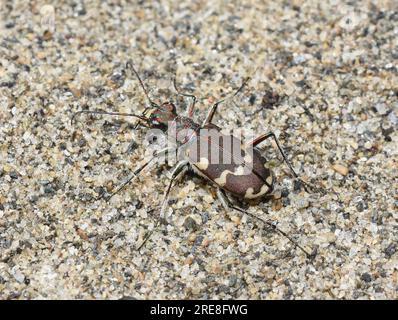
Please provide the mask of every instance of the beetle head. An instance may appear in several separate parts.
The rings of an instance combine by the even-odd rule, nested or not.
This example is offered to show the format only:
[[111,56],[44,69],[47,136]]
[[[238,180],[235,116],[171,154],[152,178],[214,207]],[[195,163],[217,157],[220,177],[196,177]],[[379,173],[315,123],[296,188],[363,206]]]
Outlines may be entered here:
[[156,128],[163,130],[167,130],[169,122],[173,121],[177,117],[176,108],[174,104],[170,102],[165,102],[158,106],[154,106],[145,110],[143,116],[148,117],[149,121],[151,127]]

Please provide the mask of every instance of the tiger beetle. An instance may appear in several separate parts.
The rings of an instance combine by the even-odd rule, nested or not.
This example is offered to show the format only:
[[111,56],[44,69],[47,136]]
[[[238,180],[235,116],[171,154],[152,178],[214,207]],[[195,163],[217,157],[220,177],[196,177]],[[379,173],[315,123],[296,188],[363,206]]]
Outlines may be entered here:
[[[267,161],[256,147],[261,143],[270,138],[274,141],[278,150],[293,176],[302,184],[307,192],[309,185],[299,178],[288,159],[274,133],[268,132],[243,145],[240,140],[230,134],[221,133],[221,128],[212,123],[215,114],[219,105],[224,102],[227,98],[222,99],[211,106],[204,120],[199,124],[192,120],[197,99],[194,95],[180,92],[177,88],[175,76],[173,80],[174,88],[179,96],[190,98],[193,102],[188,105],[185,115],[178,115],[175,104],[168,102],[157,104],[151,99],[145,86],[130,60],[126,65],[126,70],[133,72],[138,80],[150,106],[145,108],[141,115],[130,113],[109,112],[101,110],[84,110],[76,112],[72,118],[72,122],[77,115],[84,113],[89,114],[97,114],[117,116],[130,116],[140,119],[135,128],[139,125],[154,129],[160,129],[165,135],[172,125],[176,138],[173,145],[154,152],[153,156],[143,165],[134,171],[132,175],[107,198],[108,200],[134,180],[144,168],[148,166],[153,160],[172,152],[178,152],[182,150],[186,157],[177,162],[171,174],[171,178],[163,197],[160,213],[154,228],[144,236],[142,243],[136,250],[140,250],[157,227],[167,207],[171,188],[176,180],[184,175],[189,168],[214,185],[217,189],[217,195],[226,210],[235,210],[267,225],[288,239],[293,245],[301,250],[308,258],[313,259],[316,254],[316,250],[310,253],[286,233],[278,227],[274,221],[262,219],[254,214],[235,206],[228,197],[227,193],[241,200],[246,201],[263,198],[271,195],[274,189],[275,177],[272,171],[267,166]],[[233,156],[228,163],[223,162],[211,161],[209,153],[224,148],[221,141],[231,141],[238,142],[238,154],[242,157],[239,161]],[[191,156],[189,151],[196,148],[183,148],[197,143],[208,146],[208,153],[201,153],[195,156]],[[205,129],[217,132],[222,139],[212,139],[202,133]],[[235,97],[247,83],[249,79],[248,77],[230,98]],[[247,151],[251,148],[251,153]]]

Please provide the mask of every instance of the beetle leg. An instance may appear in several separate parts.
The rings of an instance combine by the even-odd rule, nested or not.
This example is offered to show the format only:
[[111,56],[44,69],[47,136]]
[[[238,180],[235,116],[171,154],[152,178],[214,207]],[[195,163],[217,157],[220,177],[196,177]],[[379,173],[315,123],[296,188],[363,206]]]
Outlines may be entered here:
[[219,199],[225,210],[229,210],[230,208],[231,203],[227,196],[223,190],[219,188],[217,188],[217,196]]
[[217,195],[226,210],[231,209],[233,209],[247,215],[255,220],[259,221],[269,226],[275,231],[279,233],[285,237],[296,247],[306,254],[307,258],[312,259],[315,257],[314,253],[310,253],[299,244],[293,239],[285,232],[277,227],[276,223],[274,221],[270,220],[265,220],[251,213],[233,205],[226,195],[224,191],[218,187],[217,191]]
[[147,232],[142,242],[137,249],[139,251],[145,244],[153,233],[158,227],[162,219],[164,219],[165,213],[168,203],[169,195],[174,182],[186,172],[185,169],[187,168],[188,162],[189,161],[183,160],[176,165],[171,175],[171,178],[167,189],[163,197],[160,213],[159,217],[157,217],[157,219],[156,223],[154,227],[151,231]]
[[279,141],[276,136],[273,132],[268,132],[256,138],[252,141],[247,144],[248,147],[252,146],[254,147],[269,138],[272,138],[275,142],[279,151],[282,156],[285,163],[286,163],[294,177],[300,181],[303,185],[306,191],[309,192],[308,188],[317,191],[322,191],[315,187],[314,187],[307,183],[302,180],[295,171],[293,167],[287,157]]
[[154,154],[152,158],[151,158],[145,163],[134,171],[130,177],[114,191],[107,197],[106,196],[105,200],[108,201],[116,194],[123,189],[134,180],[135,180],[144,168],[148,166],[153,160],[163,155],[164,155],[170,151],[172,151],[172,148],[166,148],[154,153]]
[[229,97],[227,97],[217,102],[210,108],[206,117],[202,124],[202,126],[204,126],[212,122],[214,116],[217,109],[218,105],[229,99],[231,99],[233,98],[240,92],[250,79],[251,78],[246,78],[240,87]]
[[187,168],[188,162],[187,160],[182,160],[176,165],[171,175],[171,179],[169,183],[168,187],[164,195],[161,208],[160,214],[160,218],[164,219],[165,217],[165,211],[167,207],[170,192],[173,184],[179,176],[182,177],[185,172],[186,168]]
[[247,146],[251,146],[255,147],[256,146],[270,137],[273,138],[281,155],[282,155],[284,161],[288,166],[295,178],[298,178],[298,175],[293,168],[282,148],[278,140],[273,132],[268,132],[258,137],[252,141],[247,144]]
[[188,107],[186,111],[186,116],[190,118],[194,117],[193,116],[195,105],[195,104],[197,100],[196,96],[190,94],[182,93],[178,90],[176,82],[176,77],[174,77],[173,80],[173,84],[174,88],[178,95],[185,96],[183,97],[188,97],[193,99],[192,104],[188,105]]

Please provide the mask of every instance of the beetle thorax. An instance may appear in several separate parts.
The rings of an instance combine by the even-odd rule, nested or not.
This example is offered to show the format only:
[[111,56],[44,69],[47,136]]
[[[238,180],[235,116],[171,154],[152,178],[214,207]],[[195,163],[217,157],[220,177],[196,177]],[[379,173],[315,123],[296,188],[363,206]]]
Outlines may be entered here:
[[180,145],[184,144],[188,142],[192,139],[196,137],[200,128],[200,126],[189,118],[181,116],[177,116],[169,125],[169,135],[170,133],[175,139],[177,144]]

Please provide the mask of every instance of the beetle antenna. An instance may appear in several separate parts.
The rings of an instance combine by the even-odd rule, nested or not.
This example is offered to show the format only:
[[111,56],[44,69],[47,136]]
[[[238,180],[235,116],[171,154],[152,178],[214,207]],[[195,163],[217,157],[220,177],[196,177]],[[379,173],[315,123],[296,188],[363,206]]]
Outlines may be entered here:
[[72,125],[76,117],[77,116],[83,113],[90,114],[100,114],[118,116],[128,116],[135,117],[141,120],[148,122],[149,120],[149,119],[143,116],[138,115],[129,113],[108,112],[107,111],[99,110],[89,111],[91,110],[82,110],[73,114],[71,121]]
[[159,107],[149,96],[148,92],[143,82],[138,73],[134,67],[134,66],[131,60],[126,63],[126,68],[132,70],[136,76],[143,90],[145,95],[151,106],[155,107]]

